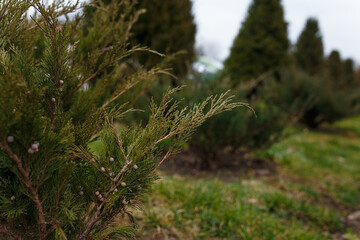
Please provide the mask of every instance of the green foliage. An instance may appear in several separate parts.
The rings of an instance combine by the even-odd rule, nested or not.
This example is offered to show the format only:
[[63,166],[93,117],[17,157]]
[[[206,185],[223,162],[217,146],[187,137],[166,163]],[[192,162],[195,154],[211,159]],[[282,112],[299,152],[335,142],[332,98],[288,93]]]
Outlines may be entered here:
[[[206,99],[190,108],[179,109],[179,102],[173,101],[171,96],[182,88],[168,89],[159,104],[151,101],[148,121],[143,124],[126,125],[122,120],[127,113],[133,111],[132,106],[124,103],[135,99],[143,89],[159,75],[168,73],[158,67],[149,70],[129,71],[125,59],[137,51],[144,51],[148,48],[132,47],[127,43],[131,26],[138,13],[133,13],[133,3],[125,0],[120,3],[124,8],[114,10],[112,5],[101,5],[92,26],[84,30],[85,19],[80,14],[72,23],[67,18],[62,23],[59,18],[75,11],[77,6],[60,0],[46,6],[42,1],[13,1],[0,5],[0,14],[13,17],[13,22],[0,21],[1,36],[0,47],[0,230],[1,237],[20,239],[106,239],[134,238],[134,223],[114,225],[115,218],[122,214],[132,221],[131,209],[137,208],[142,198],[157,178],[155,171],[162,162],[157,163],[159,157],[167,150],[164,161],[168,156],[181,150],[183,142],[188,140],[195,129],[210,117],[242,105],[226,93]],[[37,12],[27,21],[25,14],[31,5]],[[91,147],[93,142],[101,142],[102,147],[95,152]],[[115,31],[109,23],[119,16]],[[162,143],[169,139],[171,148],[166,149]],[[120,76],[128,77],[119,81]]]
[[335,91],[331,86],[326,85],[325,81],[320,78],[316,85],[315,91],[311,93],[314,97],[315,95],[312,105],[304,114],[301,121],[311,128],[317,127],[323,123],[331,123],[342,118],[349,116],[355,113],[352,104],[354,96],[347,90],[339,90]]
[[297,61],[299,67],[306,72],[312,75],[321,73],[323,69],[324,55],[323,45],[322,38],[319,27],[318,22],[315,18],[309,18],[306,23],[305,27],[300,35],[296,44],[295,57]]
[[241,82],[256,78],[262,74],[283,64],[286,59],[286,55],[289,45],[289,41],[287,37],[287,24],[284,19],[284,15],[280,0],[254,0],[249,8],[247,18],[243,23],[239,33],[234,41],[229,58],[225,62],[225,71],[230,76],[233,86],[237,86]]
[[[277,77],[270,77],[265,81],[263,89],[260,93],[261,95],[265,95],[267,98],[272,100],[273,104],[280,108],[283,111],[287,113],[290,118],[288,118],[288,121],[293,121],[295,124],[299,118],[300,120],[305,112],[306,113],[314,104],[317,96],[316,93],[318,90],[318,79],[310,76],[303,72],[295,68],[287,68],[285,69],[281,69]],[[291,119],[290,115],[291,116],[295,119]]]
[[356,82],[355,81],[355,76],[354,63],[352,59],[345,59],[343,62],[340,57],[340,53],[337,51],[332,51],[330,55],[327,60],[326,65],[327,75],[326,77],[330,80],[329,84],[334,87],[334,89],[340,88],[341,89],[347,89],[349,90],[355,87]]
[[327,60],[326,65],[329,76],[330,83],[328,84],[336,85],[340,86],[340,82],[343,75],[343,67],[341,61],[340,54],[338,51],[334,50],[330,53],[330,54]]
[[354,114],[355,110],[353,105],[357,95],[356,90],[350,91],[352,90],[336,87],[335,83],[329,82],[329,80],[316,76],[312,76],[296,68],[291,68],[281,70],[277,79],[270,79],[266,81],[265,80],[264,89],[261,94],[272,100],[275,105],[292,117],[287,121],[292,120],[294,124],[299,121],[309,127],[314,128],[326,122],[330,123],[347,116]]
[[[140,16],[138,21],[132,31],[133,34],[129,40],[134,44],[139,44],[147,46],[159,52],[169,55],[184,51],[175,57],[170,58],[167,65],[172,67],[175,75],[181,77],[186,75],[191,64],[195,57],[194,47],[195,41],[196,27],[194,22],[194,18],[192,14],[192,2],[189,0],[176,1],[170,0],[165,1],[159,0],[149,0],[145,1],[139,1],[137,8],[142,9],[146,9],[146,12]],[[158,56],[147,54],[143,54],[138,56],[137,56],[140,63],[147,67],[150,67],[161,62]]]
[[[133,47],[138,45],[147,46],[154,50],[170,56],[164,60],[162,57],[144,52],[133,55],[130,62],[133,67],[144,66],[147,70],[160,64],[164,64],[169,67],[173,68],[173,73],[178,76],[184,76],[188,73],[188,69],[195,56],[194,48],[196,28],[191,10],[192,4],[190,0],[176,1],[147,0],[145,1],[133,2],[133,11],[137,11],[139,15],[130,21],[137,22],[132,29],[129,37],[129,41]],[[87,22],[85,26],[85,32],[88,25],[92,26],[97,19],[96,7],[90,6],[86,6],[85,11]],[[91,2],[94,6],[103,4],[112,6],[113,11],[121,11],[124,7],[123,2],[110,0],[100,1],[95,0]],[[117,31],[121,15],[117,14],[115,19],[110,23],[115,25],[112,31]],[[102,27],[99,26],[97,31],[101,31]],[[175,57],[170,55],[180,53]]]
[[[190,142],[190,149],[201,158],[201,163],[198,165],[204,168],[215,169],[224,165],[231,164],[231,162],[226,162],[222,156],[228,154],[236,154],[240,152],[246,152],[265,147],[276,141],[281,135],[282,131],[286,125],[288,115],[273,103],[271,99],[259,92],[260,97],[251,99],[249,102],[250,108],[237,111],[228,112],[210,119],[200,126],[196,133]],[[192,101],[197,101],[215,90],[221,92],[226,86],[220,78],[208,79],[203,79],[197,75],[195,78],[188,81],[189,89],[180,95],[191,102],[185,103],[190,105]],[[237,97],[237,101],[243,100],[249,91],[244,90],[234,91]]]
[[347,59],[343,62],[344,76],[344,83],[343,83],[346,87],[350,87],[354,85],[355,81],[354,63],[352,59]]

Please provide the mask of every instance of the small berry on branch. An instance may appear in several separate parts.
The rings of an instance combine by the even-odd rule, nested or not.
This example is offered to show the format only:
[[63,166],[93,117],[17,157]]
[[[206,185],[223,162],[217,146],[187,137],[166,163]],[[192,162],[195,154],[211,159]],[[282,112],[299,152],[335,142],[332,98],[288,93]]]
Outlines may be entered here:
[[8,142],[10,143],[14,141],[14,137],[12,136],[8,136],[7,139]]
[[29,147],[28,152],[31,156],[34,152],[35,151],[31,148],[30,149]]

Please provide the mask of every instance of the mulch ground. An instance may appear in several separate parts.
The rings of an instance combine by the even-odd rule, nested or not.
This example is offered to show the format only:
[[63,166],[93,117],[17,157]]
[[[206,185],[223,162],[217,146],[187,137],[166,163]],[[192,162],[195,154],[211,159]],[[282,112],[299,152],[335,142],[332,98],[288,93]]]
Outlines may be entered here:
[[220,159],[214,169],[210,169],[204,166],[202,158],[192,151],[189,150],[178,154],[167,160],[161,165],[160,170],[167,172],[169,174],[181,174],[190,175],[194,177],[211,177],[216,176],[224,180],[231,180],[241,178],[253,178],[273,176],[277,172],[275,163],[271,159],[261,158],[254,158],[250,157],[246,154],[219,154],[216,159]]

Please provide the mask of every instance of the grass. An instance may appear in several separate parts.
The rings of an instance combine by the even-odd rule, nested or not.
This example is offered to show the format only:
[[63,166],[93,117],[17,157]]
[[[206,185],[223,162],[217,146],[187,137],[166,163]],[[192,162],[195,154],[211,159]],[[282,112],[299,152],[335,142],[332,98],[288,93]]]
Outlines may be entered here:
[[360,170],[359,155],[360,139],[351,137],[312,132],[309,132],[294,136],[270,148],[266,153],[273,158],[276,163],[281,167],[281,174],[291,176],[291,181],[301,181],[303,185],[311,186],[315,192],[328,194],[334,201],[347,207],[355,207],[360,200],[360,193],[358,189],[360,178],[359,174]]
[[334,124],[334,128],[335,126],[336,128],[346,130],[355,134],[358,136],[360,136],[360,116],[357,116],[357,117],[346,119],[339,121]]
[[[320,206],[314,206],[277,190],[257,180],[244,181],[231,183],[222,181],[218,179],[189,181],[188,178],[176,176],[177,177],[166,177],[155,187],[153,196],[148,199],[146,210],[140,218],[144,229],[148,231],[155,229],[160,229],[160,234],[170,235],[170,233],[178,239],[330,239],[330,234],[326,233],[330,228],[337,229],[342,228],[338,213],[330,211]],[[309,222],[313,224],[305,224]]]
[[231,181],[224,181],[218,178],[196,179],[189,176],[163,176],[161,181],[154,186],[153,193],[148,198],[145,204],[145,210],[136,214],[142,229],[143,239],[321,239],[333,239],[335,233],[341,233],[344,239],[359,239],[343,222],[344,217],[359,206],[360,198],[360,162],[359,158],[360,140],[360,116],[335,123],[334,128],[349,131],[353,134],[343,135],[317,132],[301,131],[296,131],[293,135],[264,151],[256,153],[257,156],[270,157],[277,165],[278,173],[269,178],[257,179],[239,179]]

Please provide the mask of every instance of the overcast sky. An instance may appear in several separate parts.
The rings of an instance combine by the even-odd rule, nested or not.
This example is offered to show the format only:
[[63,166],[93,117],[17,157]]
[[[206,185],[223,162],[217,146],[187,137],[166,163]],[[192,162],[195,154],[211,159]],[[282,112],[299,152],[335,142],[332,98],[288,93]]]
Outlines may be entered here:
[[[296,41],[304,26],[306,19],[311,16],[315,17],[319,20],[320,28],[322,34],[326,54],[335,49],[339,50],[342,58],[352,57],[359,65],[360,61],[360,0],[281,0],[285,11],[285,19],[288,23],[288,31],[289,37],[292,43]],[[206,55],[221,61],[225,59],[229,54],[232,43],[240,28],[241,24],[244,20],[251,0],[193,0],[193,10],[197,27],[196,45],[202,47]]]

